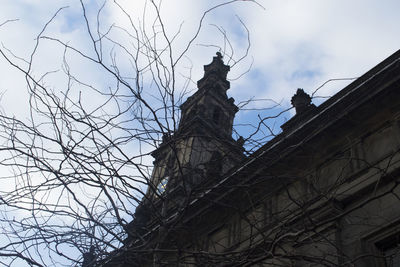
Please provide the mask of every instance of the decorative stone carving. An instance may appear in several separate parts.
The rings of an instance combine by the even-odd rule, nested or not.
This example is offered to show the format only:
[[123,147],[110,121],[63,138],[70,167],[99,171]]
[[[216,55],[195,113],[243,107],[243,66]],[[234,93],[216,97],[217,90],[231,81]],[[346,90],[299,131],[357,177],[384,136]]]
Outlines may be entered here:
[[316,112],[316,107],[315,105],[311,103],[311,96],[306,93],[305,93],[303,89],[299,88],[294,96],[292,97],[291,102],[293,106],[296,110],[296,115],[289,120],[280,126],[285,131],[287,131],[291,129],[294,129],[305,121],[305,119],[311,116]]
[[296,110],[296,114],[299,114],[304,112],[308,110],[311,106],[311,96],[306,93],[305,93],[303,89],[299,88],[294,96],[292,97],[291,102],[293,106],[294,106]]

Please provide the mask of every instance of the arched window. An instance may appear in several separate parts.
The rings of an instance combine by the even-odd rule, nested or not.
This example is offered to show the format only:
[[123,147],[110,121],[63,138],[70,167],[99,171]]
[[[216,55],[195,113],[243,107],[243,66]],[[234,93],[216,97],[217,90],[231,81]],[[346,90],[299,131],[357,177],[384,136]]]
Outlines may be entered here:
[[157,193],[161,195],[165,192],[169,178],[169,176],[164,177],[162,180],[161,180],[157,186]]

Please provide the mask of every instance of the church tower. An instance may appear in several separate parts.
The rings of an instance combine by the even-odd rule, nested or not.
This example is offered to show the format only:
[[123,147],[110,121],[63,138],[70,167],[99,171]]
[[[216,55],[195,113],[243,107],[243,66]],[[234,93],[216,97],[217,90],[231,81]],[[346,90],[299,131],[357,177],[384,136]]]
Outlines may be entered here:
[[210,64],[204,66],[204,77],[197,82],[198,90],[181,105],[181,117],[178,129],[173,135],[164,135],[161,145],[151,154],[155,158],[154,167],[147,193],[141,204],[136,210],[134,223],[137,230],[151,222],[160,224],[170,214],[179,210],[221,179],[222,175],[239,162],[244,159],[242,137],[236,142],[232,137],[233,120],[238,108],[234,103],[234,98],[228,98],[226,91],[231,87],[226,78],[230,67],[224,64],[221,53],[217,53]]
[[204,77],[197,82],[198,90],[181,105],[181,117],[178,131],[172,136],[164,136],[162,144],[152,154],[155,158],[153,174],[151,180],[158,195],[166,193],[173,195],[180,191],[179,195],[192,195],[217,181],[223,173],[243,159],[242,144],[232,138],[233,119],[238,108],[234,103],[234,98],[228,98],[226,91],[231,87],[226,78],[230,67],[224,64],[221,53],[217,53],[210,64],[204,66]]
[[221,53],[217,53],[210,64],[204,66],[204,77],[197,82],[198,90],[181,105],[181,117],[178,129],[173,135],[164,135],[161,145],[151,154],[154,158],[154,166],[147,192],[135,211],[135,217],[128,227],[129,237],[126,241],[140,239],[155,227],[160,226],[154,246],[160,246],[166,236],[166,228],[169,223],[168,218],[173,214],[180,214],[190,202],[220,181],[226,172],[245,158],[243,154],[243,138],[236,141],[232,138],[233,120],[238,108],[234,103],[234,99],[227,96],[227,90],[231,87],[227,77],[230,67],[224,64]]

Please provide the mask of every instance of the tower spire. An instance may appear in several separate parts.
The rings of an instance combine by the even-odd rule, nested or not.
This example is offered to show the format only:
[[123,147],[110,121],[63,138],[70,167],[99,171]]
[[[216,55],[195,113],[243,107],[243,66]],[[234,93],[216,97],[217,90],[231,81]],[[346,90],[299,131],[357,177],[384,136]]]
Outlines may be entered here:
[[226,138],[231,139],[233,121],[235,114],[238,110],[233,98],[228,98],[226,91],[231,87],[227,77],[230,67],[224,64],[222,55],[218,51],[210,64],[204,66],[204,76],[198,82],[198,91],[192,96],[187,99],[186,102],[181,105],[182,115],[179,130],[182,131],[194,131],[198,133],[198,129],[203,130],[209,127],[208,133],[215,132],[215,136],[223,136]]
[[210,64],[204,66],[204,77],[197,82],[198,88],[200,90],[206,90],[213,89],[220,93],[225,94],[228,89],[230,88],[230,84],[227,80],[227,75],[230,70],[230,66],[224,64],[222,54],[218,51]]

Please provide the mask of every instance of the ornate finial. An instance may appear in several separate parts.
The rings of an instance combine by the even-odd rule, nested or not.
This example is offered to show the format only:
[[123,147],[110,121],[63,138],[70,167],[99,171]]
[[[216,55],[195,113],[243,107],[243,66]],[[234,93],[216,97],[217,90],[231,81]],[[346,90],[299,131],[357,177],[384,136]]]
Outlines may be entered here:
[[291,102],[293,106],[294,106],[296,110],[296,114],[299,114],[304,112],[310,108],[312,104],[311,103],[311,96],[306,93],[305,93],[303,89],[299,88],[294,96],[292,97]]
[[224,64],[223,59],[222,53],[218,52],[217,51],[216,56],[213,57],[213,61],[208,65],[205,65],[204,68],[205,74],[204,72],[204,77],[208,76],[209,74],[213,73],[224,79],[226,79],[228,73],[230,69],[230,67]]

